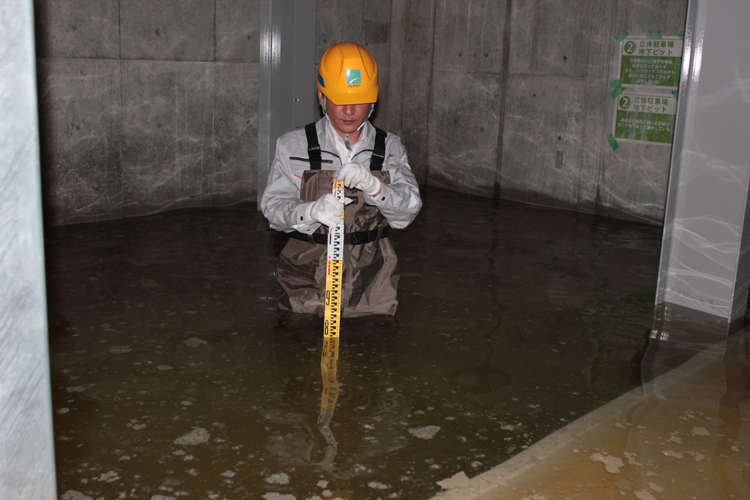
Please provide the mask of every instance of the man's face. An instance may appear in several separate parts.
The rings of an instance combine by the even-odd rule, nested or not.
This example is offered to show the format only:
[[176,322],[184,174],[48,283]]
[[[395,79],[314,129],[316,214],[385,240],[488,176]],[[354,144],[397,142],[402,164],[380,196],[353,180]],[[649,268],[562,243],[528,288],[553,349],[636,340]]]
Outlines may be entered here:
[[[332,124],[342,137],[346,134],[355,132],[369,116],[371,105],[370,103],[345,105],[336,105],[329,100],[331,99],[325,99],[325,105],[327,114]],[[319,101],[321,105],[324,105],[324,95],[318,90]]]

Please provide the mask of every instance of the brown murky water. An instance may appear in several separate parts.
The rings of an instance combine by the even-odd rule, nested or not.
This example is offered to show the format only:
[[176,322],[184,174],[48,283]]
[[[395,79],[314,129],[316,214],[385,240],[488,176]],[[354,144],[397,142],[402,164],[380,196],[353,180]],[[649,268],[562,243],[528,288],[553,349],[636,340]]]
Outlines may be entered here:
[[59,493],[64,500],[107,499],[264,499],[268,500],[428,498],[441,489],[436,482],[463,470],[472,476],[495,466],[569,422],[640,384],[640,361],[651,325],[661,232],[658,227],[501,202],[430,188],[424,195],[426,204],[414,225],[391,236],[401,261],[400,305],[396,318],[368,318],[343,321],[337,374],[340,391],[328,428],[320,428],[322,319],[277,313],[274,305],[279,289],[272,273],[286,237],[266,229],[253,204],[217,209],[187,209],[146,217],[49,229],[46,233],[53,396]]

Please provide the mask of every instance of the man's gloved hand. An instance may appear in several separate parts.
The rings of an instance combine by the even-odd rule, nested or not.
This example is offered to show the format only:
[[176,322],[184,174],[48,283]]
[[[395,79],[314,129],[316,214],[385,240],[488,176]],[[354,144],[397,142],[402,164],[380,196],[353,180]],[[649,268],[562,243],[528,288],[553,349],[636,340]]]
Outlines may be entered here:
[[309,205],[306,211],[306,218],[312,221],[319,222],[329,227],[332,227],[337,225],[343,223],[342,212],[344,207],[344,203],[340,202],[331,194],[327,193],[316,200]]
[[345,186],[354,189],[358,189],[370,196],[375,196],[381,189],[381,181],[371,174],[370,169],[363,164],[354,162],[351,162],[344,165],[338,172],[336,176],[338,180],[343,181]]

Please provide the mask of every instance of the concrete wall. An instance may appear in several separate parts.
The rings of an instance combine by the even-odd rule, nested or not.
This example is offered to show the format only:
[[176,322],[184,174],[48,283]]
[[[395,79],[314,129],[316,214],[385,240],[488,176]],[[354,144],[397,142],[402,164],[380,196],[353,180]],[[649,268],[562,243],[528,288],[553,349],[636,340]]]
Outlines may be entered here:
[[[357,43],[363,46],[373,55],[378,65],[380,92],[380,99],[384,102],[388,102],[388,83],[390,78],[391,22],[391,0],[368,1],[362,0],[317,0],[317,21],[315,57],[316,67],[325,51],[333,44],[345,41]],[[378,107],[372,117],[372,121],[381,127],[386,126],[382,108]],[[315,116],[318,120],[322,115],[316,97],[315,102]],[[314,79],[311,79],[312,89],[315,93]]]
[[[640,143],[623,144],[614,152],[607,142],[614,107],[608,82],[616,77],[616,35],[626,28],[632,35],[659,28],[666,35],[676,35],[684,28],[687,0],[656,0],[646,3],[635,0],[526,0],[478,1],[393,0],[390,73],[401,78],[388,84],[392,102],[387,104],[390,129],[402,135],[419,181],[425,183],[477,194],[542,205],[662,223],[671,148]],[[558,150],[563,154],[562,168],[556,168]]]
[[[378,60],[382,94],[372,122],[402,136],[419,182],[425,184],[536,204],[662,223],[670,147],[625,142],[614,152],[607,142],[614,107],[608,84],[615,76],[616,34],[626,29],[634,35],[655,28],[674,36],[684,27],[687,0],[563,0],[443,0],[317,0],[316,60],[333,42],[354,41],[367,47]],[[36,0],[46,222],[52,224],[131,216],[185,206],[216,206],[257,199],[257,128],[259,0],[196,0],[188,3],[163,0]]]
[[257,112],[259,41],[259,0],[196,0],[188,2],[161,0],[35,0],[35,5],[45,216],[48,225],[132,216],[186,206],[219,206],[257,199]]

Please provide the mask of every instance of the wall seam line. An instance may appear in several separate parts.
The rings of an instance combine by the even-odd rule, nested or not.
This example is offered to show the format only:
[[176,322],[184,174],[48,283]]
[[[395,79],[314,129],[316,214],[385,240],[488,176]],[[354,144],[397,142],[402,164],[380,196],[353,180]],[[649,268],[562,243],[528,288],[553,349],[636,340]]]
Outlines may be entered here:
[[497,143],[497,156],[495,164],[493,188],[493,198],[497,200],[500,199],[501,191],[501,185],[500,181],[501,177],[503,150],[505,117],[506,111],[506,105],[510,74],[509,65],[510,53],[512,14],[513,0],[506,0],[506,17],[504,25],[503,42],[502,69],[500,73],[502,81],[500,86],[498,134]]

